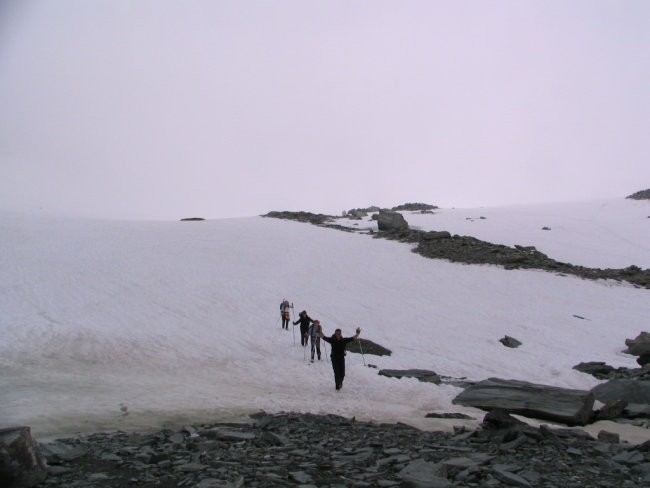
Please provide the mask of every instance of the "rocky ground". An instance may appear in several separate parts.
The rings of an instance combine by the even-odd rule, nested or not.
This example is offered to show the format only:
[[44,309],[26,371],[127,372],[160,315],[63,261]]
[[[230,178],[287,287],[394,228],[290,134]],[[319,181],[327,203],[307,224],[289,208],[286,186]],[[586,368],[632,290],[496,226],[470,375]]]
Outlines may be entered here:
[[458,427],[454,433],[426,432],[401,424],[375,424],[334,416],[286,413],[271,415],[260,414],[248,424],[217,424],[188,427],[176,432],[167,430],[151,433],[105,433],[59,440],[43,446],[49,465],[47,479],[38,487],[195,487],[206,488],[229,487],[403,487],[507,487],[641,487],[650,485],[650,443],[634,446],[619,443],[615,436],[604,434],[597,441],[578,429],[533,428],[503,413],[496,411],[486,415],[481,428],[471,431]]

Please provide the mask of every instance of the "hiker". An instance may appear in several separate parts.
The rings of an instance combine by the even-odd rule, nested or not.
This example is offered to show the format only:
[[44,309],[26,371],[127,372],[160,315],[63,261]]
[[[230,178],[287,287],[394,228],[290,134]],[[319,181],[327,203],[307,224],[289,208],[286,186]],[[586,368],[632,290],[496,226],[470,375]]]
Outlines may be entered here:
[[336,329],[334,334],[330,337],[325,337],[321,329],[320,338],[331,344],[331,355],[330,353],[335,380],[336,390],[340,390],[345,376],[345,350],[348,343],[358,339],[361,330],[359,326],[356,329],[356,333],[353,337],[343,338],[342,336],[341,329]]
[[299,319],[293,323],[294,326],[300,323],[300,328],[301,346],[306,347],[308,340],[306,335],[308,331],[310,324],[314,322],[308,315],[304,309],[299,315]]
[[290,321],[290,309],[293,307],[285,298],[281,303],[280,307],[282,322],[282,329],[288,330],[288,325]]
[[320,340],[320,333],[322,329],[319,320],[314,320],[312,324],[309,326],[308,331],[304,334],[311,339],[311,362],[314,363],[314,354],[316,349],[318,361],[322,360],[321,359]]

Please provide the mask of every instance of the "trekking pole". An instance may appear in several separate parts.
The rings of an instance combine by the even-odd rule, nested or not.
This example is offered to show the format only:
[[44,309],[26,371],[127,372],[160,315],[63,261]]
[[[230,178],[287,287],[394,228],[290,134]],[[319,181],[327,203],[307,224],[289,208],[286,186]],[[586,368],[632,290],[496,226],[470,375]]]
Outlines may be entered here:
[[293,325],[293,346],[295,347],[296,342],[295,341],[295,323],[294,325],[293,322],[295,322],[295,311],[294,307],[293,302],[291,304],[293,319],[292,323]]
[[368,366],[366,364],[364,355],[362,347],[362,339],[358,339],[359,341],[359,346],[362,357],[363,362],[364,366]]

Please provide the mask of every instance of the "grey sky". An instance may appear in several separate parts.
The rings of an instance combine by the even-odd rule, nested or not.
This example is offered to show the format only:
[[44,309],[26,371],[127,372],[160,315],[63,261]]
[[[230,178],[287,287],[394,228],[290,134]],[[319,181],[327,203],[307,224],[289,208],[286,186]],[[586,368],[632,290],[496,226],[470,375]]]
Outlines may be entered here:
[[371,204],[390,206],[412,200],[457,207],[621,197],[650,186],[650,2],[617,0],[497,1],[335,1],[3,0],[0,4],[0,209],[96,217],[173,219],[190,216],[215,217],[254,215],[271,210],[308,210],[329,213]]

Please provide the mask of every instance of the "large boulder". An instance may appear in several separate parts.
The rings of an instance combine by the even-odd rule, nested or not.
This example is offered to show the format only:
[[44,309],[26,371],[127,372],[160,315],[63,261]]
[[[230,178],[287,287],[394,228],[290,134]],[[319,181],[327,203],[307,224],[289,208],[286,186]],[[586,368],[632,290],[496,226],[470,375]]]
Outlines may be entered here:
[[348,352],[359,353],[366,355],[389,356],[392,354],[392,351],[370,340],[366,339],[359,338],[359,339],[348,344],[346,349]]
[[642,332],[634,339],[626,339],[625,343],[628,347],[625,352],[632,355],[636,356],[640,356],[646,354],[650,354],[650,333],[646,332]]
[[590,422],[593,416],[594,395],[588,391],[568,389],[537,384],[516,380],[508,380],[496,378],[490,378],[467,388],[453,400],[454,404],[474,407],[489,411],[498,408],[508,413],[517,414],[534,418],[560,422],[570,425],[585,425]]
[[591,390],[596,400],[605,403],[617,400],[623,400],[630,404],[650,404],[650,381],[644,381],[625,379],[615,379],[598,385]]
[[12,428],[0,429],[0,486],[8,488],[19,488],[36,486],[47,478],[47,467],[46,460],[38,445],[32,437],[30,428],[26,426]]
[[393,211],[380,211],[377,218],[378,224],[378,230],[382,231],[386,231],[408,229],[408,224],[407,222],[401,213]]
[[501,339],[499,339],[499,343],[500,342],[505,346],[511,348],[516,348],[522,345],[522,343],[518,340],[514,338],[507,335],[506,335]]

